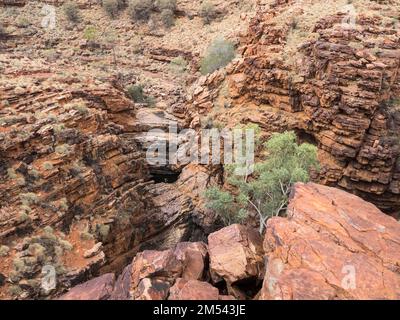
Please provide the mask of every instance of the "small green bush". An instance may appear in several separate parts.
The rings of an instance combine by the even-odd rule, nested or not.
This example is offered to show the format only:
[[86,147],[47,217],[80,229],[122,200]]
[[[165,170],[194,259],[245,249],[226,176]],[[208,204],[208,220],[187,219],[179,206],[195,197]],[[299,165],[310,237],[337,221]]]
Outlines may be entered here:
[[235,56],[235,49],[233,43],[222,38],[218,38],[213,42],[207,50],[206,54],[201,61],[200,71],[203,75],[214,72],[214,71],[220,69],[218,68],[225,67]]
[[34,193],[30,192],[28,193],[21,193],[19,196],[20,199],[22,204],[28,206],[32,204],[37,204],[39,201],[39,197]]
[[17,296],[21,294],[22,292],[22,290],[20,286],[16,285],[13,285],[9,287],[8,292],[11,296]]
[[75,3],[71,1],[66,3],[63,6],[63,11],[68,20],[75,23],[79,21],[80,20],[79,9],[76,3]]
[[7,35],[6,29],[5,29],[4,25],[0,23],[0,37],[3,37]]
[[7,256],[10,250],[10,248],[8,246],[2,245],[0,247],[0,257],[4,257]]
[[280,134],[274,134],[265,145],[267,153],[265,160],[255,164],[250,178],[247,173],[244,175],[238,175],[236,169],[248,169],[242,165],[226,165],[225,168],[227,175],[226,181],[235,189],[235,192],[225,191],[215,187],[207,190],[205,194],[208,201],[206,206],[215,211],[226,225],[237,222],[241,222],[251,212],[255,213],[259,218],[259,223],[260,233],[262,233],[266,225],[267,219],[274,216],[282,215],[286,210],[290,192],[294,183],[299,182],[308,182],[310,178],[309,174],[311,169],[318,169],[317,148],[311,144],[305,143],[298,145],[296,141],[296,136],[294,132],[285,132]]
[[154,6],[153,0],[130,0],[128,8],[128,12],[132,20],[147,20],[149,19]]
[[175,16],[173,11],[169,9],[163,9],[161,12],[161,21],[162,21],[164,26],[168,28],[170,28],[175,25]]
[[54,167],[52,163],[50,162],[45,162],[42,164],[42,168],[47,171],[52,170]]
[[18,177],[16,173],[15,169],[11,168],[8,168],[7,171],[8,178],[12,180],[17,178]]
[[145,95],[143,90],[143,86],[141,85],[132,85],[127,88],[127,93],[130,99],[131,99],[135,102],[142,103],[144,103],[146,99],[145,100]]
[[215,5],[207,1],[203,3],[200,9],[200,16],[202,17],[204,24],[209,24],[217,17]]
[[177,1],[175,0],[156,0],[155,5],[158,9],[162,11],[163,10],[171,10],[172,12],[176,11],[177,3]]
[[104,10],[110,18],[115,19],[117,16],[120,9],[120,5],[118,0],[103,0],[102,5],[102,6]]
[[174,72],[178,73],[182,73],[186,71],[188,66],[186,61],[183,57],[179,56],[171,60],[170,65],[171,70]]

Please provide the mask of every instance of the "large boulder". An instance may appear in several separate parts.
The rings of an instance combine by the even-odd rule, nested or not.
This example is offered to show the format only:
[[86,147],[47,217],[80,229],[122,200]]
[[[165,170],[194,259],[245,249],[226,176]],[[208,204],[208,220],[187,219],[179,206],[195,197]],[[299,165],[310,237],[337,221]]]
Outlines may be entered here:
[[60,300],[108,300],[113,290],[114,283],[115,279],[115,274],[109,273],[93,279],[74,287],[67,293],[58,298]]
[[295,185],[287,212],[288,218],[274,217],[268,221],[264,243],[264,247],[267,263],[266,273],[260,297],[262,299],[400,299],[400,223],[393,218],[383,213],[373,205],[355,196],[340,190],[311,183],[307,184],[300,183]]
[[210,269],[213,280],[217,282],[221,279],[225,280],[228,284],[232,284],[238,281],[254,278],[262,279],[263,273],[263,259],[262,240],[259,234],[254,230],[238,224],[234,224],[209,235],[208,240],[210,260]]
[[179,278],[176,282],[172,288],[171,286],[169,300],[218,300],[219,296],[219,292],[217,288],[213,287],[210,283],[193,280],[186,280]]

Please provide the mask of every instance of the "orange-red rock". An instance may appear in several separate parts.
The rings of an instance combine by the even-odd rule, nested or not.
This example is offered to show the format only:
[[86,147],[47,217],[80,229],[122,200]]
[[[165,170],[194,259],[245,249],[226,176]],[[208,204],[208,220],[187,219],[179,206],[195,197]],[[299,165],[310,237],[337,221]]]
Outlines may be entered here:
[[340,190],[311,183],[307,184],[295,184],[288,210],[288,218],[274,217],[268,221],[264,243],[264,247],[267,263],[266,272],[260,299],[400,299],[400,223],[393,218],[384,214],[373,205],[355,196]]
[[221,278],[231,284],[237,281],[250,278],[258,278],[262,279],[263,269],[263,263],[262,240],[259,234],[254,230],[238,224],[234,224],[209,235],[208,240],[210,260],[210,269],[212,277],[216,281]]
[[105,274],[105,275],[95,278],[72,288],[69,292],[59,297],[59,300],[107,300],[110,296],[112,292],[115,278],[114,274]]
[[218,289],[214,287],[210,284],[206,282],[203,282],[195,280],[186,280],[181,278],[177,279],[176,283],[171,287],[170,291],[169,300],[218,300],[219,294]]

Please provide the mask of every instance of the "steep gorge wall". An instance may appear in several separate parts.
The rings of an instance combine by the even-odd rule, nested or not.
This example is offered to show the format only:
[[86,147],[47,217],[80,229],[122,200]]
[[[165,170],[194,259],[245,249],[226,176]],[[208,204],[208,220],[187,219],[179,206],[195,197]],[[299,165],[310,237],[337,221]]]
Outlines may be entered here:
[[259,6],[259,11],[250,24],[247,34],[243,34],[240,49],[243,57],[231,63],[226,69],[226,74],[220,71],[200,80],[194,88],[188,115],[192,127],[198,126],[207,114],[213,113],[216,120],[233,126],[239,123],[256,122],[267,135],[286,130],[295,130],[301,139],[318,145],[321,165],[320,182],[329,185],[342,187],[374,203],[387,212],[397,212],[400,208],[400,165],[398,161],[400,120],[400,55],[399,2],[352,1],[354,10],[349,13],[348,3],[339,1],[330,3],[315,1],[269,1],[270,6]]

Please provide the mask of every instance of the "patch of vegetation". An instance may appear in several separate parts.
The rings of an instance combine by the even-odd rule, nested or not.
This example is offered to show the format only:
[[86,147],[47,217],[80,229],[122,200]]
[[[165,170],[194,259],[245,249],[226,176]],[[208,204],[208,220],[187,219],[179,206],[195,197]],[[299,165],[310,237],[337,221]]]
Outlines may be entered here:
[[9,247],[4,245],[0,245],[0,257],[3,257],[7,256],[10,250],[10,248]]
[[255,164],[251,175],[245,174],[238,175],[238,169],[247,171],[247,168],[242,165],[226,165],[225,168],[227,175],[227,182],[235,191],[226,191],[216,187],[207,190],[205,194],[208,208],[214,210],[221,218],[225,225],[241,222],[248,216],[250,212],[257,214],[259,219],[260,233],[262,233],[266,224],[267,219],[273,216],[282,215],[285,211],[291,189],[294,183],[299,182],[308,182],[310,178],[309,173],[313,168],[318,169],[317,148],[311,144],[305,143],[298,145],[296,142],[296,136],[294,132],[285,132],[281,134],[274,134],[265,144],[266,154],[264,160]]
[[71,153],[72,149],[73,148],[69,145],[67,144],[64,144],[56,146],[55,151],[57,153],[61,155],[69,155]]
[[2,23],[0,23],[0,37],[4,37],[8,34],[7,33],[6,29]]
[[176,73],[184,73],[187,69],[188,65],[186,60],[182,57],[180,56],[171,60],[170,65],[171,70]]
[[130,86],[126,89],[128,97],[133,101],[137,103],[144,103],[150,106],[154,105],[155,104],[155,100],[152,96],[148,96],[144,93],[144,89],[142,85],[138,84],[139,85],[132,85]]
[[221,38],[218,38],[213,42],[207,50],[206,54],[201,61],[200,72],[204,75],[211,73],[225,66],[234,59],[235,55],[235,48],[232,42],[226,40]]
[[137,20],[147,21],[150,17],[152,11],[154,7],[154,3],[153,0],[130,0],[128,7],[128,13],[132,20],[136,21]]
[[101,242],[105,242],[107,239],[110,231],[110,227],[109,225],[101,224],[96,224],[95,232],[96,238],[100,240]]
[[43,229],[45,230],[41,236],[28,237],[23,240],[22,246],[24,249],[21,253],[21,255],[13,260],[13,269],[9,275],[10,282],[17,283],[24,278],[29,289],[27,289],[31,295],[35,296],[41,294],[40,281],[36,278],[40,273],[43,266],[50,263],[56,268],[57,274],[65,273],[65,269],[62,263],[62,259],[64,255],[64,250],[72,250],[72,245],[61,237],[57,237],[54,233],[54,230],[49,226]]
[[104,10],[110,18],[115,19],[118,15],[120,8],[120,1],[116,0],[103,0],[102,2],[102,6]]
[[19,197],[21,201],[22,205],[26,205],[29,206],[33,204],[38,204],[40,199],[39,198],[35,193],[30,192],[28,193],[23,193],[19,194]]
[[63,11],[65,15],[69,21],[75,23],[79,22],[80,18],[79,9],[76,3],[69,1],[63,5]]
[[17,178],[18,176],[15,170],[16,169],[10,168],[7,169],[7,174],[8,178],[12,180]]
[[209,24],[214,20],[215,20],[217,16],[216,9],[215,5],[208,1],[207,1],[202,4],[202,5],[199,13],[203,20],[204,24]]
[[169,9],[163,9],[161,12],[161,20],[163,24],[166,28],[170,28],[174,26],[175,24],[175,15],[173,11]]
[[177,5],[177,1],[175,0],[156,0],[155,5],[155,7],[159,9],[160,11],[165,10],[171,10],[172,12],[176,11]]
[[50,162],[45,162],[42,164],[42,168],[47,171],[52,170],[54,167],[52,163]]

